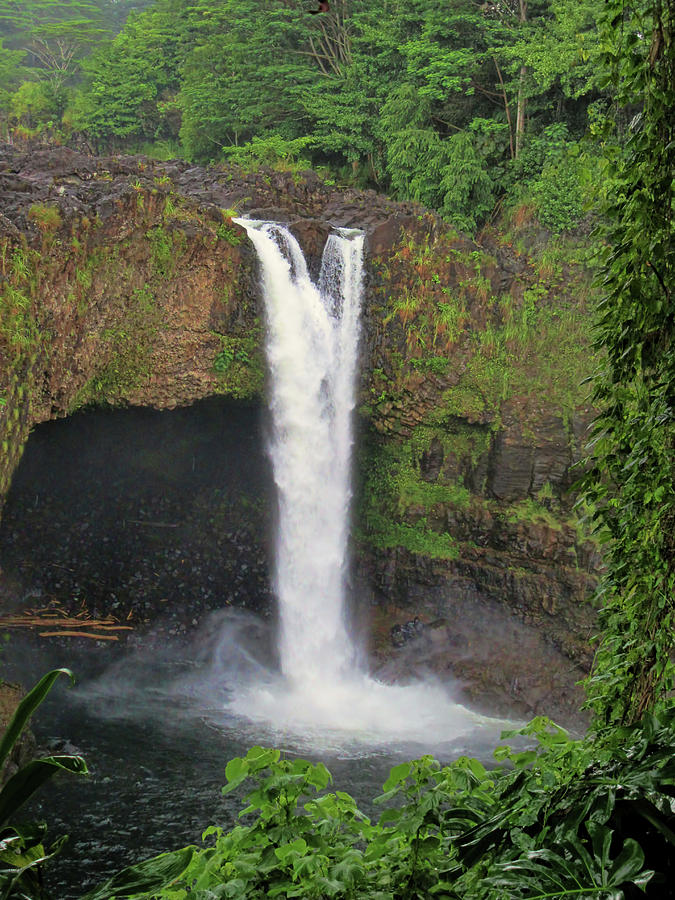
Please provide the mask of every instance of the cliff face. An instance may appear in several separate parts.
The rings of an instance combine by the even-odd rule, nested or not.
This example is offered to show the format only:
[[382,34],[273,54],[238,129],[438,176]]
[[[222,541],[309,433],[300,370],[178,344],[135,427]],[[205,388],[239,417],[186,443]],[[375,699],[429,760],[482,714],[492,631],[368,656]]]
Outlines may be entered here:
[[[589,276],[580,261],[584,249],[542,239],[521,209],[509,234],[486,233],[479,247],[452,233],[409,229],[402,242],[371,259],[365,330],[367,348],[361,410],[365,431],[359,468],[362,477],[357,532],[361,576],[371,595],[373,650],[387,656],[390,621],[405,622],[417,616],[438,626],[429,633],[445,651],[424,650],[424,663],[465,678],[475,667],[531,712],[574,707],[580,698],[569,688],[570,672],[577,681],[590,666],[589,640],[594,628],[594,613],[588,601],[601,560],[574,508],[570,489],[591,415],[581,383],[596,365],[589,347]],[[501,645],[493,628],[495,606],[531,629]],[[472,646],[470,654],[446,649],[455,639]]]
[[[358,510],[355,525],[361,605],[355,614],[372,618],[372,652],[383,660],[393,655],[410,660],[409,648],[391,649],[390,626],[418,616],[436,625],[427,630],[424,658],[436,668],[467,676],[467,655],[450,652],[454,634],[481,634],[481,618],[506,609],[507,621],[539,626],[544,643],[583,668],[588,662],[587,638],[593,617],[586,599],[599,561],[570,507],[571,472],[590,413],[577,385],[592,369],[587,340],[586,275],[568,246],[540,245],[522,210],[511,235],[486,234],[480,247],[449,230],[427,213],[368,192],[340,191],[322,184],[315,176],[273,172],[252,174],[136,159],[97,159],[55,149],[24,154],[0,147],[0,436],[0,498],[5,495],[31,426],[90,404],[177,406],[214,394],[253,399],[262,393],[261,316],[253,251],[232,216],[242,212],[290,221],[313,267],[317,264],[329,225],[362,226],[369,238],[359,410],[361,425]],[[538,709],[536,693],[522,688],[533,676],[496,661],[493,680],[530,709]]]
[[[231,341],[244,334],[248,340],[256,328],[256,313],[250,290],[251,256],[239,247],[240,237],[219,218],[215,220],[186,207],[170,207],[170,196],[160,174],[145,176],[136,164],[106,170],[101,163],[64,152],[5,157],[0,164],[3,199],[1,220],[3,296],[0,342],[4,363],[0,372],[0,389],[4,453],[0,470],[0,491],[5,492],[28,432],[34,423],[67,414],[88,403],[174,405],[232,388],[231,379],[219,378],[213,364],[225,336]],[[251,363],[250,391],[260,387],[260,368]]]

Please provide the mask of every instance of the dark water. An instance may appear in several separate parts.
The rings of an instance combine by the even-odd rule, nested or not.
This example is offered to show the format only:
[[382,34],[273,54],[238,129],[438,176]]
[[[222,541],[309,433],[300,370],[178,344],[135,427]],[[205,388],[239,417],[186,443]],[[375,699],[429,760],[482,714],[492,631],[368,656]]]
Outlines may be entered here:
[[[112,614],[122,623],[133,625],[132,641],[143,631],[145,622],[158,623],[155,646],[184,637],[215,608],[244,606],[268,615],[271,604],[268,564],[271,478],[264,449],[263,416],[259,407],[212,398],[188,408],[162,412],[147,409],[93,410],[36,427],[28,441],[0,521],[0,601],[3,613],[50,608],[89,618]],[[135,858],[196,839],[204,826],[223,810],[219,795],[225,759],[244,750],[244,744],[218,735],[193,715],[185,721],[165,708],[145,717],[138,711],[127,719],[108,720],[94,702],[84,703],[72,692],[59,691],[58,702],[50,702],[37,719],[36,730],[42,743],[67,741],[82,750],[93,772],[89,779],[67,779],[43,792],[41,804],[31,812],[48,820],[55,836],[68,831],[73,837],[55,872],[54,897],[78,896],[89,885]],[[70,666],[82,682],[109,666],[119,653],[114,643],[34,636],[28,643],[15,631],[1,662],[3,674],[29,685],[53,665]]]
[[[74,900],[121,868],[160,852],[199,842],[201,833],[209,824],[232,827],[242,806],[242,794],[221,796],[226,762],[256,744],[279,747],[288,756],[324,761],[334,776],[334,788],[350,791],[366,814],[378,816],[374,801],[393,764],[431,751],[444,763],[466,752],[488,761],[496,732],[477,733],[452,745],[434,746],[434,736],[404,745],[358,741],[345,734],[287,734],[227,714],[217,687],[209,704],[209,666],[205,660],[196,668],[181,647],[147,654],[144,650],[100,672],[101,664],[94,651],[71,653],[71,666],[82,675],[75,690],[59,685],[36,716],[34,727],[40,746],[48,752],[80,753],[87,761],[92,774],[84,778],[61,776],[44,787],[25,812],[27,820],[46,820],[52,838],[69,833],[69,843],[47,872],[47,883],[55,900]],[[12,641],[4,666],[19,677],[34,666],[43,672],[56,663],[59,652],[46,653],[32,641]],[[208,688],[195,696],[181,679],[187,677]]]
[[[61,778],[57,784],[47,786],[29,812],[48,821],[52,835],[68,833],[71,840],[49,873],[48,882],[56,899],[69,900],[78,896],[125,865],[159,852],[199,841],[202,831],[210,824],[232,827],[241,808],[241,797],[221,794],[226,762],[257,743],[274,744],[269,734],[255,732],[241,723],[231,722],[216,728],[205,715],[196,714],[174,702],[161,713],[162,702],[144,708],[143,715],[105,718],[74,696],[54,704],[40,717],[38,736],[59,749],[64,734],[69,740],[66,750],[76,747],[88,761],[92,775],[87,778]],[[341,789],[349,789],[367,799],[385,779],[390,761],[378,754],[360,759],[356,767],[329,755],[323,760],[330,766]]]
[[[285,734],[228,714],[225,681],[231,691],[257,667],[275,669],[268,556],[272,490],[259,409],[211,399],[187,409],[161,413],[144,410],[87,413],[38,427],[30,438],[0,524],[0,597],[4,612],[50,607],[93,616],[111,612],[135,627],[129,645],[14,633],[1,659],[3,674],[30,685],[52,666],[68,665],[78,676],[78,688],[69,691],[61,684],[35,718],[34,728],[42,748],[83,754],[92,772],[88,778],[61,778],[46,786],[25,814],[48,821],[52,838],[68,832],[72,839],[47,876],[55,900],[73,900],[130,862],[195,841],[209,824],[233,825],[240,807],[238,798],[221,796],[226,761],[256,744],[279,746],[290,754],[325,762],[334,774],[336,787],[351,792],[368,813],[391,766],[400,760],[431,751],[444,761],[468,751],[486,758],[496,733],[475,733],[467,743],[435,747],[433,733],[411,746],[354,740],[339,734]],[[154,623],[150,633],[141,626],[148,620]]]

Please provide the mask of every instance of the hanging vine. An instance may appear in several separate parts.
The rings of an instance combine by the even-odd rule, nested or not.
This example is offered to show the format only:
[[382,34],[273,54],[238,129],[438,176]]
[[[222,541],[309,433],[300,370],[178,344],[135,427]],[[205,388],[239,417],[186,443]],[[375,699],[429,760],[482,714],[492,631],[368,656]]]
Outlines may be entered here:
[[635,722],[673,686],[672,654],[675,643],[675,337],[673,225],[673,164],[675,160],[675,51],[673,45],[673,5],[661,0],[609,0],[603,48],[610,79],[617,89],[617,106],[631,119],[624,147],[616,140],[606,153],[613,189],[605,210],[602,277],[604,298],[600,305],[596,344],[604,351],[606,362],[593,394],[600,412],[594,423],[590,465],[584,480],[586,499],[592,501],[598,533],[607,539],[607,572],[602,585],[601,637],[589,686],[589,704],[596,712],[596,727]]

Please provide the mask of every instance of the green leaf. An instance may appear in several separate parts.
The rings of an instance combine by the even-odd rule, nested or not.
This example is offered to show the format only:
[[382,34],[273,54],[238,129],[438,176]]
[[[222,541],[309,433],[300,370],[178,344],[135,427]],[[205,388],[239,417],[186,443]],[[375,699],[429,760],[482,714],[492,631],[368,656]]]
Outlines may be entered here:
[[74,677],[71,671],[65,668],[59,668],[49,672],[44,676],[40,680],[22,700],[19,704],[0,742],[0,766],[1,768],[31,716],[43,701],[60,675],[66,675],[74,684]]
[[399,821],[403,813],[402,809],[394,808],[388,808],[383,811],[378,821],[380,825],[386,825]]
[[383,786],[383,791],[388,792],[400,784],[410,775],[412,768],[412,763],[406,762],[398,765],[392,768],[388,777]]
[[238,758],[234,758],[227,763],[225,770],[225,774],[228,781],[228,784],[222,788],[222,793],[226,794],[232,791],[248,777],[249,773],[249,764],[246,759]]
[[318,763],[310,769],[307,775],[307,782],[318,790],[322,790],[328,786],[328,784],[332,782],[332,775],[323,763]]
[[307,849],[307,844],[305,840],[301,838],[298,838],[291,842],[283,845],[275,849],[275,854],[280,861],[284,862],[291,856],[299,854],[303,856]]
[[632,882],[640,874],[644,863],[644,854],[638,843],[633,838],[627,838],[624,844],[621,852],[613,864],[610,871],[610,884],[613,886],[621,886],[625,882]]
[[129,898],[139,894],[157,892],[171,885],[184,873],[191,861],[196,848],[190,846],[174,852],[166,853],[126,868],[97,888],[85,895],[81,900],[113,900],[113,898]]
[[88,768],[83,758],[75,756],[58,756],[35,760],[22,767],[18,772],[9,779],[0,792],[0,824],[5,823],[32,796],[35,791],[58,771],[66,771],[80,775],[88,775]]
[[[33,900],[23,890],[25,883],[25,876],[32,871],[41,867],[59,853],[67,838],[63,838],[53,844],[48,853],[41,844],[31,846],[27,852],[15,854],[0,851],[0,863],[3,867],[0,871],[0,900]],[[5,869],[6,864],[9,863],[9,867]]]

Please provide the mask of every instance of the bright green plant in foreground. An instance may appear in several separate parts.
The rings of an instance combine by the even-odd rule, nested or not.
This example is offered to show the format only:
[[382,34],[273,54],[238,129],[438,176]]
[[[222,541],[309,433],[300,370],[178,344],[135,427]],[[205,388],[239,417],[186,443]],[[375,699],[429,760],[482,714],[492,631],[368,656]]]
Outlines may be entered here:
[[325,766],[298,759],[282,759],[280,751],[258,747],[226,764],[227,793],[249,784],[241,823],[228,832],[216,826],[206,829],[203,845],[184,848],[126,869],[82,900],[150,900],[213,900],[217,898],[363,898],[367,900],[426,900],[436,897],[451,900],[492,900],[579,897],[617,900],[639,896],[664,897],[674,874],[675,816],[670,803],[675,790],[675,716],[672,709],[660,721],[649,715],[640,725],[620,732],[614,745],[602,747],[573,739],[546,719],[536,719],[521,731],[504,733],[503,738],[532,742],[530,749],[516,750],[505,744],[494,753],[500,765],[490,771],[476,760],[463,757],[443,768],[430,756],[395,766],[375,803],[383,809],[376,823],[362,813],[349,793],[330,789],[332,778]]
[[[60,771],[86,775],[88,771],[85,761],[80,756],[60,755],[32,760],[11,776],[0,790],[0,900],[15,898],[23,900],[38,900],[42,895],[41,867],[58,853],[67,838],[62,837],[46,850],[42,842],[46,833],[46,825],[17,825],[16,818],[18,811],[43,784]],[[24,698],[18,706],[0,742],[0,772],[17,743],[29,719],[45,698],[61,674],[73,679],[72,673],[66,669],[55,669],[46,674]]]

